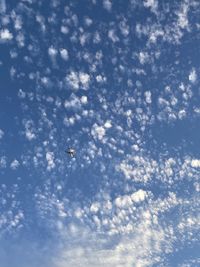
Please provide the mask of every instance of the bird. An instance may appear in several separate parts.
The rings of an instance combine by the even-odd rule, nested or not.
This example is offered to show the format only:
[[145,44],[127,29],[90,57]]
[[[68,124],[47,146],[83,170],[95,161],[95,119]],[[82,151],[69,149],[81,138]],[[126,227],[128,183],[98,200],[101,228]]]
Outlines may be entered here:
[[74,157],[76,153],[75,149],[71,148],[68,148],[66,151],[66,152],[70,157]]

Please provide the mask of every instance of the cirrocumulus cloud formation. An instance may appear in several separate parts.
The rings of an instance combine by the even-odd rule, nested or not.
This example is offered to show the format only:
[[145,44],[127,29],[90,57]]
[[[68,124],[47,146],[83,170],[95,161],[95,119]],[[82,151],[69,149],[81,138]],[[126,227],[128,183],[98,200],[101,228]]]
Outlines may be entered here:
[[80,267],[134,267],[166,266],[191,267],[200,265],[199,249],[200,227],[200,135],[200,69],[199,60],[200,32],[200,2],[196,0],[129,0],[125,1],[99,0],[68,1],[60,0],[30,0],[10,1],[0,0],[0,184],[0,262],[2,267]]

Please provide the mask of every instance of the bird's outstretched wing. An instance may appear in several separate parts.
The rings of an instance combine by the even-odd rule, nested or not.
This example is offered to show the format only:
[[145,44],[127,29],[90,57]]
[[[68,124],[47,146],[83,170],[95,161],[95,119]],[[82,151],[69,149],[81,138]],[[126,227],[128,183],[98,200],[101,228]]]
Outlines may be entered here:
[[65,152],[72,157],[74,157],[76,152],[75,151],[74,149],[70,148],[65,151]]

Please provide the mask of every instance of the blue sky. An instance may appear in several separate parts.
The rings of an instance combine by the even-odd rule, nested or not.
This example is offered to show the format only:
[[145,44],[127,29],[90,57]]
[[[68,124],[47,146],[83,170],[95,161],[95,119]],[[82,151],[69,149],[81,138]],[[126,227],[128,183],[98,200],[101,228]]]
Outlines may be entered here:
[[[170,266],[187,267],[199,265],[200,204],[199,200],[200,184],[200,141],[199,137],[200,123],[199,56],[200,34],[200,2],[195,0],[188,1],[134,0],[117,1],[105,0],[64,1],[52,0],[30,0],[12,1],[0,0],[0,195],[0,261],[2,267],[69,267],[73,266],[92,267],[143,267]],[[76,157],[70,158],[64,151],[69,147],[76,149]]]

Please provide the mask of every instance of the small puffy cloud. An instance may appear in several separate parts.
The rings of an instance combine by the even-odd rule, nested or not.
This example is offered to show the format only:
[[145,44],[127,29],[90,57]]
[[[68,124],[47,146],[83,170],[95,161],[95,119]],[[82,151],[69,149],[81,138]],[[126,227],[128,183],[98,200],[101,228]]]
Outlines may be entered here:
[[68,74],[70,75],[67,75],[66,79],[69,84],[73,89],[78,90],[79,88],[80,87],[85,90],[88,89],[89,84],[90,80],[90,75],[86,73],[82,72],[76,72],[72,71]]
[[155,12],[157,10],[158,4],[157,0],[144,0],[144,5],[146,8],[150,8],[152,12]]
[[18,96],[20,99],[24,99],[26,97],[26,93],[21,89],[20,88],[18,92]]
[[21,30],[22,28],[22,24],[23,24],[21,16],[16,16],[14,22],[14,28],[17,30]]
[[66,117],[65,117],[63,121],[63,122],[65,126],[69,126],[74,125],[76,120],[75,117],[68,117],[70,118]]
[[61,49],[60,50],[60,55],[63,60],[67,61],[69,57],[68,50],[63,48]]
[[95,123],[92,128],[91,133],[94,138],[100,140],[102,140],[105,135],[106,132],[104,127],[100,126],[99,126]]
[[2,139],[4,135],[4,131],[0,129],[0,139]]
[[97,43],[101,42],[101,37],[99,33],[97,32],[95,32],[94,35],[93,42],[97,44]]
[[179,119],[182,119],[186,117],[186,111],[183,109],[179,111],[178,114]]
[[87,104],[88,101],[87,96],[82,96],[80,100],[82,104]]
[[140,52],[138,56],[139,60],[142,65],[148,62],[149,58],[149,56],[147,52]]
[[47,170],[51,170],[51,169],[55,168],[54,157],[54,153],[52,152],[47,152],[46,154],[46,158],[48,166],[47,165]]
[[200,159],[193,159],[191,162],[191,166],[195,168],[200,168]]
[[50,79],[49,78],[44,76],[45,77],[41,77],[41,82],[43,85],[47,87],[49,84],[50,86]]
[[108,36],[114,43],[119,41],[119,38],[116,33],[114,29],[110,29],[108,32]]
[[67,26],[63,26],[62,24],[61,28],[61,32],[64,34],[68,34],[69,32],[69,28]]
[[6,11],[6,1],[5,0],[1,0],[0,3],[0,13],[5,13]]
[[50,48],[49,46],[48,52],[49,56],[53,58],[57,55],[58,51],[52,46]]
[[110,120],[107,120],[104,125],[104,127],[108,129],[112,127],[112,124]]
[[127,25],[126,21],[121,21],[119,25],[120,30],[123,36],[127,37],[129,33],[130,29],[128,23]]
[[103,0],[103,7],[108,11],[110,11],[112,8],[112,2],[109,0]]
[[26,138],[30,141],[36,138],[34,124],[35,123],[31,120],[27,120],[25,123],[25,134]]
[[67,81],[72,88],[77,90],[78,88],[79,90],[79,77],[77,73],[73,71],[66,77],[66,79]]
[[70,108],[75,109],[80,109],[81,107],[81,103],[79,98],[73,93],[72,93],[69,99],[70,100],[65,100],[64,105],[65,108],[68,109],[72,109]]
[[99,211],[100,207],[100,203],[96,202],[92,203],[92,204],[90,208],[91,213],[97,213]]
[[91,26],[93,22],[91,18],[87,17],[86,16],[84,20],[85,24],[85,25],[89,26],[87,27]]
[[193,68],[190,73],[189,76],[189,80],[191,83],[195,83],[197,79],[197,77],[196,70]]
[[96,81],[99,83],[107,82],[106,81],[106,77],[105,77],[101,75],[97,75],[96,77]]
[[80,43],[83,47],[85,45],[89,37],[89,34],[87,33],[82,33],[79,38]]
[[181,7],[181,9],[177,15],[178,15],[178,23],[179,27],[183,29],[188,28],[189,23],[188,19],[188,15],[189,7],[187,4],[183,4]]
[[118,170],[123,172],[124,176],[125,174],[126,179],[132,179],[135,181],[145,183],[152,179],[152,175],[155,171],[155,167],[157,166],[157,163],[148,159],[142,157],[136,156],[135,156],[130,160],[126,161],[122,161],[118,167]]
[[65,108],[68,109],[80,110],[82,107],[82,105],[84,105],[88,103],[88,101],[87,96],[77,97],[73,92],[68,100],[65,100],[64,105]]
[[194,111],[195,113],[200,114],[200,108],[198,107],[194,107]]
[[41,29],[44,33],[46,31],[45,20],[43,16],[38,14],[36,16],[36,20],[39,24],[41,28]]
[[12,161],[10,165],[10,166],[12,170],[16,170],[19,166],[20,165],[19,161],[15,159],[15,160]]
[[83,217],[84,213],[84,212],[81,208],[77,208],[74,212],[74,216],[79,219]]
[[115,203],[116,207],[121,208],[127,208],[131,206],[132,204],[132,200],[130,196],[126,195],[118,197],[115,199]]
[[137,191],[131,195],[131,198],[133,202],[139,202],[144,201],[147,196],[147,192],[141,189]]
[[21,32],[19,32],[16,37],[16,40],[19,47],[24,47],[25,43],[25,38],[23,33]]
[[79,75],[79,77],[80,83],[84,86],[82,87],[87,88],[90,80],[90,76],[86,73],[80,72]]
[[0,170],[2,168],[6,168],[7,164],[6,158],[7,157],[4,156],[0,157]]
[[4,42],[9,41],[13,39],[13,37],[12,33],[9,33],[11,32],[7,29],[2,29],[0,32],[0,42]]
[[165,33],[164,32],[162,29],[154,29],[150,32],[149,37],[149,42],[152,43],[156,43],[156,42],[158,38],[159,37],[163,37]]
[[151,96],[151,92],[150,91],[146,91],[145,94],[145,99],[148,104],[151,104],[152,101]]
[[115,200],[115,205],[119,208],[128,208],[133,205],[134,202],[137,203],[144,201],[147,196],[147,192],[141,189],[136,192],[130,195],[126,195],[118,197]]

